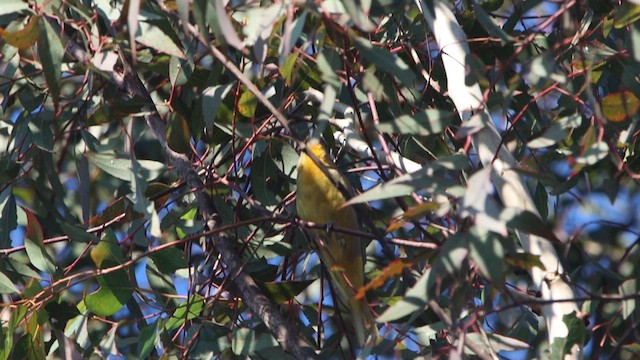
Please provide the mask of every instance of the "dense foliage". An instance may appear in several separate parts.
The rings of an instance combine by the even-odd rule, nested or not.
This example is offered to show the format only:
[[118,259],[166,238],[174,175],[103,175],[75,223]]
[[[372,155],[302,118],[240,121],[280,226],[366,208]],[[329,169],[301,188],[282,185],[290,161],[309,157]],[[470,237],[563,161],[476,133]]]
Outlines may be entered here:
[[[448,48],[440,49],[422,13],[438,3],[379,0],[369,3],[352,0],[304,2],[87,0],[13,1],[0,2],[0,106],[0,359],[59,357],[249,357],[301,356],[296,348],[308,346],[325,358],[379,355],[390,358],[474,354],[484,358],[553,355],[558,358],[576,343],[592,358],[639,356],[640,314],[637,309],[640,248],[638,128],[640,101],[640,7],[626,2],[465,1],[447,2],[469,41],[466,82],[482,86],[482,103],[500,132],[502,145],[513,154],[534,200],[536,212],[511,208],[494,190],[491,179],[499,169],[481,165],[472,135],[486,125],[478,116],[462,122],[452,101],[443,60]],[[361,238],[367,246],[367,285],[359,291],[378,318],[381,338],[359,350],[347,341],[331,285],[313,249],[307,227],[342,232],[330,225],[300,222],[295,213],[296,163],[304,140],[313,132],[321,133],[358,194],[353,200],[362,223]],[[529,273],[543,267],[539,254],[523,251],[521,234],[532,234],[552,242],[564,271],[558,275],[572,287],[578,309],[563,317],[569,331],[567,338],[550,344],[543,316],[545,301]]]

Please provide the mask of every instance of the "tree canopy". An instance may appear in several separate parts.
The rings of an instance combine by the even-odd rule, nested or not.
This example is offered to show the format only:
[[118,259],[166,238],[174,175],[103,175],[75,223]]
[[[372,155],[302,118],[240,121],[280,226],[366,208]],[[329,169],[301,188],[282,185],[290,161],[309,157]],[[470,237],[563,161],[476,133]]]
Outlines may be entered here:
[[[559,2],[334,0],[321,1],[111,0],[7,0],[0,3],[0,321],[0,358],[277,358],[417,358],[425,356],[499,358],[630,357],[640,356],[639,270],[640,264],[639,123],[640,91],[640,6],[634,1]],[[347,203],[357,209],[360,231],[301,221],[295,207],[297,160],[311,135],[322,137],[356,194]],[[351,330],[327,270],[318,258],[312,230],[359,237],[366,248],[366,284],[354,292],[369,305],[380,334],[359,347],[343,335]]]

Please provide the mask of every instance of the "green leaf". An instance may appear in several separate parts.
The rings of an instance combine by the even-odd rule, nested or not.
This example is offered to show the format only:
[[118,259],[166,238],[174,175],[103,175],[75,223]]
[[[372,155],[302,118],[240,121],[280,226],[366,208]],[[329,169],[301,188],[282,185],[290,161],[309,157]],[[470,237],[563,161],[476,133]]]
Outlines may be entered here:
[[477,226],[471,229],[470,239],[469,244],[470,256],[478,266],[480,273],[488,279],[494,284],[501,284],[505,276],[504,261],[504,249],[501,241],[496,235]]
[[106,232],[104,237],[97,246],[93,248],[90,254],[93,261],[100,270],[111,266],[122,264],[124,260],[123,254],[116,237],[112,230],[108,229]]
[[640,61],[640,23],[636,23],[630,26],[629,33],[631,45],[631,52],[634,59],[636,63]]
[[225,327],[209,323],[205,323],[201,325],[191,326],[187,331],[187,339],[189,339],[188,343],[193,345],[190,349],[189,354],[195,359],[207,359],[214,358],[222,352],[229,349],[231,345],[229,338],[230,329]]
[[534,195],[534,200],[537,209],[540,214],[541,219],[548,219],[548,195],[546,189],[542,183],[542,182],[538,181]]
[[377,46],[375,46],[369,41],[362,38],[356,37],[354,41],[356,48],[360,51],[362,56],[375,65],[379,70],[387,72],[389,75],[394,76],[402,83],[406,86],[411,86],[416,79],[416,75],[406,63],[397,55],[393,55],[387,50]]
[[218,108],[225,97],[234,86],[234,83],[228,83],[230,84],[211,86],[213,87],[207,87],[202,93],[202,112],[205,124],[210,129],[214,126],[214,122]]
[[257,107],[258,101],[256,97],[252,92],[246,89],[241,95],[238,101],[238,111],[244,116],[248,118],[252,118],[255,112]]
[[258,333],[255,329],[241,328],[237,328],[233,333],[231,346],[234,354],[239,355],[248,355],[255,354],[262,350],[273,347],[278,345],[277,341],[269,333]]
[[12,192],[13,186],[7,186],[0,194],[0,249],[6,249],[11,247],[11,243],[10,232],[17,228],[17,208],[15,198]]
[[504,44],[513,42],[513,39],[495,23],[493,19],[488,15],[480,4],[474,1],[473,6],[477,20],[487,32],[490,36],[495,37],[501,39],[502,43]]
[[148,358],[151,353],[154,349],[155,343],[158,338],[159,334],[158,329],[158,322],[156,321],[145,326],[140,330],[140,334],[138,340],[138,359],[144,359]]
[[277,181],[275,166],[268,153],[265,153],[252,161],[252,171],[250,180],[252,185],[253,193],[263,206],[270,206],[277,205],[279,202],[274,193],[273,188],[275,184],[271,183]]
[[254,52],[259,54],[256,57],[261,61],[264,50],[262,50],[263,44],[267,42],[272,32],[273,27],[282,17],[287,12],[287,6],[283,3],[275,2],[270,4],[266,4],[261,7],[254,7],[248,10],[244,15],[245,24],[242,28],[242,31],[245,36],[244,43],[251,46],[255,45]]
[[4,273],[0,272],[0,294],[18,293],[18,290],[11,279],[4,274]]
[[545,52],[540,55],[533,58],[525,69],[524,76],[533,89],[543,89],[549,86],[554,82],[564,83],[567,80],[564,74],[557,71],[556,72],[557,66],[556,60],[550,52]]
[[178,328],[187,321],[191,320],[199,316],[203,309],[204,305],[204,301],[202,296],[196,294],[189,297],[188,301],[184,302],[178,306],[171,317],[167,321],[164,326],[166,331],[172,331]]
[[415,338],[418,343],[423,346],[432,346],[432,341],[436,341],[438,333],[447,329],[447,326],[442,321],[438,321],[438,322],[424,326],[415,328],[410,331],[415,334]]
[[431,280],[434,282],[439,281],[443,278],[456,274],[461,270],[465,260],[469,254],[469,244],[472,238],[471,234],[467,232],[458,232],[446,240],[439,253],[433,266],[432,276],[438,280]]
[[[123,268],[96,277],[100,288],[94,292],[86,296],[84,301],[88,309],[98,315],[105,316],[111,316],[121,309],[131,297],[133,293],[127,271]],[[91,258],[99,269],[106,269],[120,265],[124,262],[124,257],[114,233],[109,228],[105,233],[104,237],[96,247],[90,253]]]
[[148,181],[141,176],[144,172],[141,166],[141,162],[132,159],[131,164],[132,173],[133,177],[131,183],[131,188],[132,192],[129,196],[134,206],[133,207],[136,211],[145,215],[145,219],[150,222],[149,230],[152,236],[161,237],[162,233],[160,226],[160,219],[155,207],[154,203],[147,198],[145,194],[148,185]]
[[157,262],[152,259],[148,259],[146,267],[146,274],[151,288],[156,292],[157,296],[161,297],[163,303],[176,303],[173,305],[178,305],[177,299],[170,296],[177,294],[174,284],[174,280],[172,276],[173,272],[164,272],[158,269]]
[[48,152],[53,152],[54,142],[53,135],[49,126],[48,121],[43,120],[43,117],[38,117],[31,120],[28,125],[33,143],[40,148]]
[[607,157],[609,153],[609,148],[605,141],[600,141],[592,144],[584,153],[574,159],[579,164],[589,165],[593,165]]
[[193,73],[193,69],[194,65],[192,59],[182,59],[178,57],[171,57],[169,64],[169,79],[174,87],[180,86],[186,84],[190,78]]
[[61,85],[61,68],[64,50],[61,40],[57,33],[48,22],[45,17],[40,19],[41,23],[40,28],[40,36],[38,42],[38,52],[43,69],[48,90],[57,109],[59,101]]
[[504,259],[504,263],[515,268],[520,269],[529,270],[533,268],[533,267],[537,267],[543,270],[546,270],[540,259],[540,255],[535,255],[528,253],[508,253]]
[[544,148],[557,145],[558,143],[566,137],[566,131],[562,128],[560,124],[556,123],[549,128],[540,136],[531,140],[527,143],[527,147],[534,149]]
[[42,228],[35,215],[28,210],[23,209],[27,217],[27,228],[25,240],[25,248],[30,261],[37,269],[49,274],[54,274],[56,270],[56,266],[51,256],[47,252],[45,248]]
[[175,247],[170,247],[161,250],[152,252],[149,257],[155,262],[158,269],[164,273],[170,273],[172,274],[179,269],[187,268],[188,264],[183,251]]
[[22,263],[22,255],[17,253],[9,256],[10,257],[5,258],[3,262],[0,262],[0,267],[5,273],[10,274],[15,274],[22,277],[25,282],[31,279],[39,280],[43,280],[43,278],[39,272],[35,270],[27,264]]
[[191,149],[190,140],[191,138],[188,124],[185,118],[176,113],[174,115],[169,117],[166,136],[168,146],[173,150],[179,153],[190,155],[192,151]]
[[615,7],[613,26],[617,29],[623,28],[631,24],[640,19],[640,6],[634,3],[627,1],[623,1],[620,6]]
[[624,345],[623,348],[625,350],[629,352],[633,355],[636,356],[640,356],[640,343],[636,342],[633,343]]
[[272,159],[278,169],[282,174],[290,179],[295,180],[297,176],[297,163],[299,156],[294,148],[290,145],[284,142],[280,151],[272,154]]
[[284,303],[292,299],[303,291],[316,280],[306,280],[304,281],[291,281],[281,282],[259,283],[259,287],[262,289],[272,302],[280,304]]
[[[84,357],[82,355],[76,346],[76,342],[59,330],[54,327],[53,331],[56,337],[58,348],[58,352],[59,358],[64,359],[80,359]],[[53,350],[53,346],[49,351],[49,357]]]
[[429,290],[434,284],[435,277],[433,277],[431,272],[432,268],[428,268],[422,275],[416,284],[410,289],[407,292],[403,298],[392,305],[379,316],[376,320],[378,323],[393,322],[418,311],[422,311],[427,308],[427,304],[429,299]]
[[578,318],[575,312],[563,316],[563,321],[568,329],[568,334],[566,338],[555,338],[554,342],[551,345],[551,352],[552,356],[551,359],[564,359],[566,354],[570,354],[572,346],[576,345],[583,346],[586,336],[586,327],[583,319]]
[[342,3],[346,11],[349,15],[351,19],[360,30],[364,32],[371,32],[375,30],[375,24],[370,20],[369,16],[371,4],[371,1],[342,0]]
[[350,199],[346,204],[354,204],[403,196],[408,195],[413,192],[420,191],[434,192],[439,191],[444,191],[449,187],[456,184],[451,181],[449,177],[435,172],[442,169],[453,170],[466,169],[469,165],[468,156],[460,154],[455,154],[450,156],[444,157],[430,164],[426,165],[420,170],[404,175],[374,187]]
[[288,55],[282,64],[278,69],[287,86],[291,87],[293,80],[294,75],[297,73],[293,71],[295,67],[296,61],[298,58],[298,52],[293,53]]
[[[485,354],[489,354],[493,351],[497,353],[501,351],[513,351],[530,349],[529,344],[523,341],[494,333],[490,333],[482,334],[477,332],[465,334],[465,341],[469,341],[475,344],[477,348],[481,349]],[[464,352],[469,355],[475,354],[466,346]]]
[[3,0],[0,4],[0,16],[3,15],[20,12],[29,8],[29,4],[23,0]]
[[463,205],[461,215],[467,217],[474,217],[476,226],[480,226],[503,236],[507,236],[507,227],[505,221],[499,217],[503,206],[496,201],[493,194],[494,190],[491,178],[493,167],[485,167],[474,174],[467,180],[467,187],[463,199]]
[[99,238],[95,235],[86,231],[87,230],[83,228],[78,226],[71,225],[66,223],[61,223],[60,225],[65,234],[69,237],[71,241],[86,243],[92,243],[96,244],[99,242]]
[[[207,17],[207,25],[209,25],[215,34],[216,39],[223,41],[239,50],[244,50],[244,43],[240,40],[232,23],[225,9],[225,4],[222,2],[217,2],[207,2],[208,4],[206,9]],[[204,9],[204,6],[200,7]]]
[[545,222],[540,219],[540,217],[533,213],[525,210],[512,208],[506,208],[501,211],[499,218],[506,223],[507,227],[519,230],[531,234],[539,236],[552,241],[559,241],[549,226]]
[[456,115],[449,111],[434,109],[427,109],[422,112],[412,115],[402,115],[389,122],[383,122],[376,126],[379,131],[385,133],[411,134],[423,136],[430,135],[439,134],[449,125]]
[[[618,290],[621,296],[626,297],[636,295],[638,294],[637,279],[627,279],[620,285]],[[628,319],[632,315],[635,310],[636,306],[636,298],[630,298],[622,301],[622,314],[624,320]]]
[[162,26],[162,27],[154,25],[156,22],[139,21],[138,24],[139,25],[135,40],[140,43],[159,51],[185,60],[185,55],[181,47],[176,44],[171,36],[166,33],[168,26]]
[[[88,152],[84,154],[89,160],[92,163],[112,176],[125,181],[132,181],[135,175],[138,175],[142,181],[151,181],[157,178],[165,170],[165,165],[160,162],[149,160],[123,159],[112,155],[97,153],[92,153]],[[140,172],[136,173],[133,173],[133,163],[138,163]]]

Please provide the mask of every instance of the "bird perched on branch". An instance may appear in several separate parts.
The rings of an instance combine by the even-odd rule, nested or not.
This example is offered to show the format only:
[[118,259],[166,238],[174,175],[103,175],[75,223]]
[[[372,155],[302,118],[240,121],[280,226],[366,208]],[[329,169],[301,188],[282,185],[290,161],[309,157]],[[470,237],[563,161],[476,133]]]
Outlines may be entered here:
[[356,300],[354,297],[358,289],[364,285],[364,247],[359,237],[340,232],[339,228],[356,230],[360,229],[356,213],[353,207],[343,205],[351,195],[352,191],[347,179],[339,172],[323,144],[314,137],[305,144],[308,152],[302,152],[297,165],[297,194],[296,203],[298,215],[303,220],[320,224],[334,225],[336,229],[332,231],[313,230],[312,234],[318,239],[317,251],[329,274],[340,301],[346,305],[348,311],[344,315],[351,319],[358,344],[362,346],[371,334],[376,339],[378,334],[372,314],[364,300]]

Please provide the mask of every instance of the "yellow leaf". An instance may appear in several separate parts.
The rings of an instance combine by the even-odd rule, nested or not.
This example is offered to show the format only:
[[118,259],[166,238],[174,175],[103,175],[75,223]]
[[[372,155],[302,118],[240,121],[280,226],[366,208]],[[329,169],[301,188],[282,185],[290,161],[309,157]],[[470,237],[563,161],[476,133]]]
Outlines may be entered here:
[[238,102],[238,109],[241,114],[246,117],[249,118],[253,117],[258,103],[257,99],[254,94],[249,91],[250,90],[245,90],[242,94]]
[[411,221],[421,217],[428,213],[435,211],[439,206],[440,204],[436,202],[431,201],[420,204],[414,206],[410,208],[404,213],[400,219],[392,219],[387,229],[386,228],[387,233],[394,231],[402,227],[409,221]]
[[397,276],[401,275],[403,270],[412,266],[414,263],[400,259],[392,261],[382,272],[367,284],[358,289],[358,291],[355,296],[355,300],[361,300],[365,298],[367,292],[378,288],[382,287],[387,280]]
[[6,29],[0,29],[0,36],[9,44],[21,50],[27,49],[35,44],[39,37],[39,33],[40,29],[38,20],[38,16],[32,16],[27,24],[24,28],[16,31],[6,31]]
[[601,106],[604,117],[608,120],[614,122],[620,122],[633,115],[640,109],[640,101],[631,91],[620,91],[622,92],[613,93],[606,96],[601,100]]

